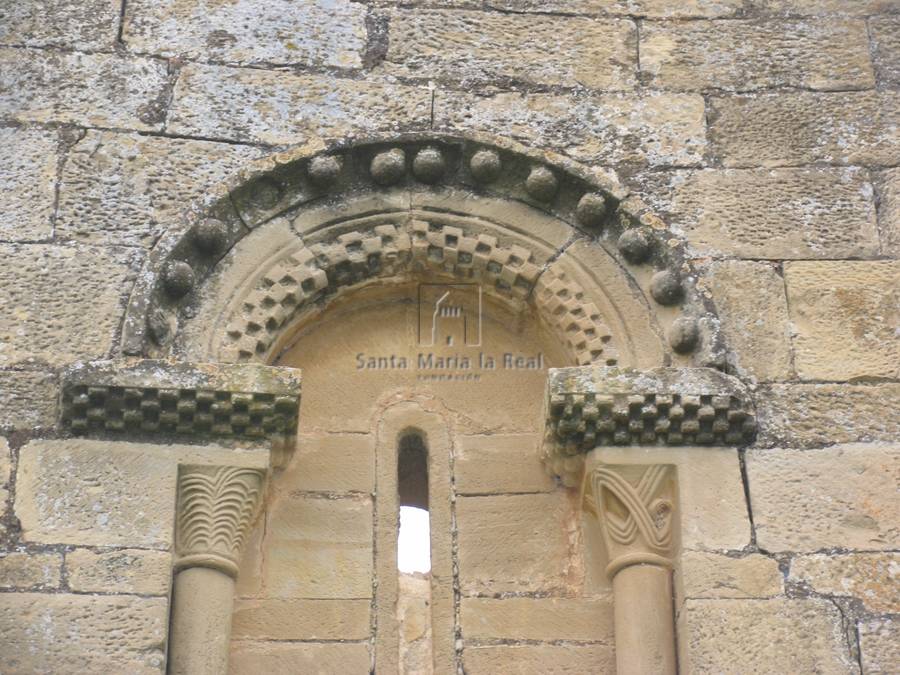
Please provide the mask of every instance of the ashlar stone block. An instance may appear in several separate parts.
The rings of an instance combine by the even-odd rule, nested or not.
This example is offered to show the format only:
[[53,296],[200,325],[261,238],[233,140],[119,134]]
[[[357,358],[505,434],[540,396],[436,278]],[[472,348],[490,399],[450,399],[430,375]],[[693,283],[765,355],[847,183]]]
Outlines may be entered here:
[[541,12],[568,13],[580,15],[601,14],[636,16],[645,16],[655,18],[668,18],[727,17],[733,15],[743,8],[744,0],[487,0],[488,7],[519,12]]
[[385,65],[390,73],[411,77],[442,78],[467,81],[507,78],[533,83],[615,90],[629,89],[635,84],[636,56],[636,31],[633,22],[615,19],[600,21],[574,17],[536,16],[482,12],[426,10],[400,10],[390,13],[389,45]]
[[53,214],[59,140],[56,132],[10,127],[0,129],[0,215],[0,239],[8,241],[21,241],[47,239],[51,237],[53,230],[51,220]]
[[861,659],[863,671],[866,675],[889,675],[896,670],[896,664],[900,662],[900,621],[893,617],[881,619],[876,619],[860,623],[858,627],[860,643]]
[[864,19],[834,19],[826,21],[786,20],[659,22],[643,22],[641,29],[640,59],[642,76],[654,87],[693,91],[721,89],[747,91],[762,88],[788,86],[829,90],[870,88],[874,86],[874,77],[868,51],[868,37]]
[[900,16],[895,15],[891,16],[878,16],[870,18],[869,25],[872,36],[873,58],[877,79],[879,84],[886,87],[895,87],[900,86]]
[[883,253],[894,258],[900,258],[900,167],[881,172],[876,183],[879,205],[878,215],[879,231],[881,242],[881,249]]
[[548,492],[556,486],[545,470],[539,453],[540,434],[492,434],[462,436],[457,439],[458,448],[454,462],[455,485],[458,494],[477,494],[529,492]]
[[133,593],[144,595],[167,595],[172,577],[172,561],[170,553],[138,549],[127,549],[97,552],[89,549],[74,549],[66,553],[65,564],[69,588],[76,592]]
[[51,373],[39,371],[29,371],[11,370],[9,371],[0,371],[0,427],[12,430],[52,426],[56,422],[58,389],[57,378]]
[[60,582],[62,563],[62,556],[56,553],[11,552],[0,557],[0,588],[7,589],[36,590],[57,588]]
[[785,276],[791,320],[796,331],[793,343],[797,373],[803,379],[842,380],[865,377],[900,377],[900,261],[836,261],[832,262],[794,262],[785,264]]
[[279,479],[279,484],[300,491],[345,492],[373,492],[375,481],[375,442],[373,437],[365,434],[335,433],[307,434],[298,435],[296,450],[289,465]]
[[11,2],[3,5],[3,20],[0,24],[0,45],[57,46],[81,50],[111,50],[115,44],[119,23],[121,5],[118,0],[81,0],[77,2],[61,2],[57,0],[32,0],[28,2]]
[[781,594],[783,590],[782,576],[778,564],[775,559],[756,554],[739,557],[732,557],[713,553],[694,551],[683,551],[680,557],[676,579],[679,598],[686,599],[711,598],[765,598]]
[[831,596],[848,596],[860,599],[867,610],[874,613],[900,613],[900,553],[892,552],[862,553],[840,555],[817,555],[801,556],[791,561],[789,579],[793,581],[807,584],[815,592]]
[[143,598],[134,596],[15,593],[2,593],[0,597],[0,632],[3,636],[4,649],[0,651],[0,671],[13,673],[30,672],[135,673],[163,673],[165,669],[165,645],[167,614],[167,601],[161,598]]
[[753,449],[747,451],[746,462],[750,495],[758,544],[762,549],[773,552],[784,551],[812,552],[831,547],[870,550],[895,550],[900,544],[900,504],[895,495],[900,480],[900,449],[897,445],[853,444],[835,446],[819,450]]
[[243,641],[234,641],[232,644],[228,672],[233,675],[257,675],[261,672],[276,673],[370,673],[370,660],[368,644],[363,642],[352,643],[282,643]]
[[615,657],[613,647],[605,645],[574,645],[524,644],[518,645],[464,646],[463,661],[466,673],[470,675],[494,675],[498,673],[508,673],[518,675],[542,675],[550,673],[554,675],[582,675],[586,673],[610,673],[615,671]]
[[233,640],[362,640],[369,638],[371,601],[367,599],[298,599],[264,598],[260,599],[241,599],[236,601],[232,622]]
[[857,0],[850,2],[843,0],[753,0],[753,4],[768,13],[779,14],[818,16],[833,15],[867,16],[882,13],[896,12],[897,8],[894,0]]
[[460,618],[464,640],[523,640],[546,641],[567,640],[583,642],[601,642],[613,645],[613,611],[611,598],[586,599],[578,598],[542,598],[513,597],[504,599],[482,598],[462,598],[460,606]]

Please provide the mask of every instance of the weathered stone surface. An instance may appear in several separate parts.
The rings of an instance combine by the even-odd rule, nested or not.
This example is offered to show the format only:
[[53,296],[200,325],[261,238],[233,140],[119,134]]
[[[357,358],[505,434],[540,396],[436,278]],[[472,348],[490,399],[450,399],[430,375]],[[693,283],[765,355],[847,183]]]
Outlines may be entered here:
[[463,636],[467,640],[492,639],[515,640],[537,640],[541,641],[564,640],[613,643],[613,611],[611,598],[599,599],[533,598],[514,597],[502,599],[482,598],[462,598],[460,606],[460,618]]
[[58,138],[56,132],[11,127],[0,129],[0,222],[0,239],[8,241],[20,241],[46,239],[52,235],[51,217],[53,213],[55,185],[58,158],[57,154]]
[[361,66],[366,42],[365,7],[347,0],[304,0],[286,7],[278,3],[261,3],[248,0],[227,3],[209,2],[205,0],[137,0],[126,5],[123,40],[134,51],[145,53],[241,63],[288,64],[353,68]]
[[265,539],[263,543],[264,557],[262,561],[263,583],[268,592],[282,598],[370,598],[372,593],[373,545],[372,499],[368,498],[349,498],[333,499],[321,497],[277,495],[267,506]]
[[873,189],[868,172],[857,169],[790,169],[710,170],[692,172],[650,173],[636,179],[640,191],[671,225],[683,230],[691,246],[703,255],[722,255],[760,259],[871,257],[878,251]]
[[721,89],[745,91],[767,87],[788,86],[830,90],[871,88],[875,82],[868,51],[868,39],[865,22],[858,19],[835,19],[827,21],[742,21],[644,22],[641,27],[640,52],[641,74],[648,84],[656,87],[683,90],[706,90]]
[[45,50],[0,48],[0,107],[3,117],[20,121],[61,122],[98,126],[110,126],[140,129],[159,129],[164,118],[163,100],[167,81],[166,62],[144,58],[125,58],[112,54],[49,51]]
[[466,673],[470,675],[494,675],[501,673],[512,675],[580,675],[587,673],[611,673],[615,671],[615,659],[613,647],[604,645],[565,645],[533,644],[526,645],[465,646],[463,653],[463,661]]
[[234,641],[232,645],[228,672],[234,675],[257,675],[261,672],[276,673],[366,673],[370,671],[370,657],[367,643],[290,643],[284,644],[264,642],[256,643],[249,641]]
[[869,26],[872,36],[873,54],[872,54],[877,78],[880,85],[890,87],[900,87],[900,16],[881,16],[870,19]]
[[878,613],[900,613],[900,553],[880,553],[862,553],[842,555],[814,555],[797,557],[791,561],[789,580],[806,584],[815,592],[831,596],[850,596],[860,599],[868,611]]
[[164,673],[167,602],[163,599],[149,599],[132,596],[93,596],[62,594],[0,593],[0,632],[3,636],[4,648],[0,653],[0,670],[12,673],[31,672]]
[[134,251],[120,251],[89,247],[64,247],[49,245],[0,245],[0,304],[5,308],[0,317],[0,365],[43,363],[56,366],[63,365],[79,359],[104,357],[112,347],[113,335],[121,320],[122,304],[133,277],[132,269],[139,260]]
[[58,587],[60,580],[62,561],[61,555],[54,553],[11,552],[0,557],[0,588],[28,590],[47,589]]
[[536,434],[491,434],[459,437],[454,464],[455,485],[458,494],[478,494],[550,491],[556,484],[547,474],[541,461],[539,449],[540,437]]
[[777,14],[804,15],[821,15],[842,14],[864,16],[886,12],[897,12],[897,6],[895,0],[855,0],[851,3],[844,0],[751,0],[752,4],[767,12]]
[[590,19],[457,11],[400,10],[390,14],[390,39],[385,65],[392,74],[468,81],[507,78],[533,83],[617,90],[631,88],[635,81],[636,57],[636,32],[633,22],[613,19],[602,21]]
[[763,598],[778,595],[783,592],[781,573],[776,560],[755,554],[739,558],[735,558],[712,553],[693,551],[683,551],[679,561],[679,597],[687,599],[706,598]]
[[51,0],[35,0],[28,2],[9,3],[4,5],[0,30],[0,45],[60,46],[83,50],[111,50],[115,42],[119,23],[120,3],[116,0],[83,0],[79,2],[62,2]]
[[895,618],[886,618],[859,623],[858,627],[863,671],[866,675],[889,675],[895,671],[897,663],[900,663],[900,622]]
[[838,164],[895,165],[900,161],[900,145],[897,141],[896,127],[900,122],[900,92],[891,91],[843,92],[813,92],[797,91],[711,98],[709,136],[713,157],[728,167],[756,166],[771,167],[817,162],[826,162]]
[[730,352],[729,357],[740,374],[753,377],[761,381],[788,379],[792,373],[789,318],[783,279],[772,264],[747,261],[723,261],[710,265],[702,279],[703,286],[712,294],[721,322],[721,327]]
[[488,130],[499,135],[511,136],[536,145],[564,151],[575,159],[588,162],[618,162],[671,165],[692,165],[701,162],[706,145],[704,103],[697,94],[652,94],[639,97],[610,95],[602,96],[507,92],[480,95],[439,90],[435,99],[435,125],[448,129]]
[[35,371],[0,371],[0,427],[12,430],[20,430],[49,427],[56,423],[58,385],[56,376],[50,373]]
[[787,672],[794,673],[807,672],[843,674],[857,671],[843,632],[840,612],[834,604],[824,600],[799,599],[741,600],[687,600],[679,618],[679,636],[685,636],[680,665],[686,672],[709,673]]
[[241,599],[236,602],[232,622],[232,636],[239,640],[360,640],[369,638],[371,601],[367,599],[349,600],[317,599],[291,599],[267,598],[263,599]]
[[833,262],[795,262],[786,264],[784,273],[791,319],[795,332],[793,344],[796,370],[801,379],[847,380],[860,377],[900,377],[900,261],[875,261],[871,262],[837,261]]
[[900,479],[900,445],[852,444],[817,450],[780,450],[752,449],[747,452],[746,463],[755,528],[760,548],[769,551],[815,551],[830,547],[871,550],[896,549],[900,543],[900,504],[895,495]]
[[566,581],[566,573],[571,563],[567,529],[574,514],[565,494],[557,492],[544,495],[519,495],[458,498],[456,509],[458,532],[460,585],[463,592],[549,591],[562,589]]
[[168,227],[181,224],[181,215],[195,201],[259,155],[259,149],[228,144],[150,137],[110,132],[89,131],[70,151],[62,175],[56,231],[59,236],[93,244],[143,246],[150,248]]
[[69,588],[77,592],[132,593],[147,595],[167,595],[172,575],[172,562],[170,553],[137,549],[132,549],[98,552],[87,549],[77,549],[66,552],[65,563]]
[[177,463],[245,463],[249,466],[265,466],[268,460],[265,452],[243,452],[203,446],[155,445],[73,439],[34,441],[21,448],[17,474],[15,513],[22,523],[24,541],[95,546],[137,546],[168,549],[173,535]]
[[10,482],[12,467],[10,450],[7,439],[0,436],[0,514],[5,510],[5,504],[9,494],[7,488]]
[[370,435],[325,433],[327,434],[302,434],[298,437],[296,450],[289,465],[279,481],[295,490],[334,492],[373,492],[375,481],[375,439]]
[[758,444],[766,446],[797,447],[819,447],[836,443],[880,441],[892,441],[900,437],[900,418],[889,413],[900,408],[900,382],[867,385],[835,384],[787,384],[762,387],[756,398],[760,429]]
[[274,144],[299,142],[307,139],[311,134],[334,136],[367,131],[384,131],[394,128],[425,128],[430,122],[431,93],[427,88],[388,83],[249,69],[236,69],[192,64],[183,70],[176,86],[167,128],[174,133]]
[[645,16],[655,18],[722,17],[732,16],[742,8],[745,0],[488,0],[487,7],[523,12],[546,12],[580,14],[604,14],[636,16]]
[[877,191],[879,199],[878,219],[882,251],[884,254],[900,259],[900,168],[893,168],[880,173],[877,183]]

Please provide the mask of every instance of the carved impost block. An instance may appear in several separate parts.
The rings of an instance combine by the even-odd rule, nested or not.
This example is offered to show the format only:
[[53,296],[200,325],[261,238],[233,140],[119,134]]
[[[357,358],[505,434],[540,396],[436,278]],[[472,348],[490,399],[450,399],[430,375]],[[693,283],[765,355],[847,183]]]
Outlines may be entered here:
[[223,466],[188,465],[179,467],[175,551],[175,571],[191,567],[209,567],[218,570],[236,578],[240,553],[261,501],[266,471],[258,468]]
[[673,532],[676,519],[676,501],[675,468],[670,465],[657,464],[653,465],[600,465],[585,475],[584,494],[584,508],[597,518],[609,558],[606,572],[611,580],[619,570],[631,565],[646,564],[671,567],[673,551]]
[[75,435],[104,435],[133,436],[137,440],[150,436],[190,437],[191,442],[224,439],[255,439],[283,444],[296,434],[300,399],[300,370],[249,364],[203,364],[150,360],[127,359],[79,364],[70,368],[63,374],[61,398],[61,427]]
[[583,454],[599,446],[651,446],[655,445],[724,446],[748,444],[754,440],[757,426],[753,404],[747,388],[735,378],[713,369],[701,368],[664,368],[642,371],[585,366],[550,370],[546,399],[547,429],[544,458],[549,470],[571,487],[578,484],[583,465]]

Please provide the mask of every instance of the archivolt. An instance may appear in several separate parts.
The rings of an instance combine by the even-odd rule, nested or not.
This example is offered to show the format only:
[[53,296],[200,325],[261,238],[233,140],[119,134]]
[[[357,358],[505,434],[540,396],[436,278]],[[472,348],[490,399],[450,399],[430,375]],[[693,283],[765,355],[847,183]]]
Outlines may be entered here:
[[123,336],[123,353],[224,361],[269,361],[297,318],[342,293],[364,285],[400,283],[420,278],[479,282],[486,292],[510,306],[532,307],[569,350],[573,363],[648,367],[673,363],[707,365],[720,361],[722,352],[713,304],[696,291],[696,275],[684,254],[682,242],[635,198],[607,179],[564,159],[495,140],[432,134],[342,142],[277,156],[241,176],[194,211],[185,227],[168,234],[155,248],[130,300]]

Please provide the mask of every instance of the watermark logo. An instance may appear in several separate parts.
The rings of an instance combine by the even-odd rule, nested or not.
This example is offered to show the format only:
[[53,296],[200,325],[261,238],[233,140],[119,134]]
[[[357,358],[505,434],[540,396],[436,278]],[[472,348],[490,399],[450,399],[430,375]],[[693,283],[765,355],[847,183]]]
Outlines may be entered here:
[[480,347],[482,343],[482,318],[483,304],[482,289],[479,284],[461,284],[420,284],[418,288],[418,325],[417,344],[421,347]]

